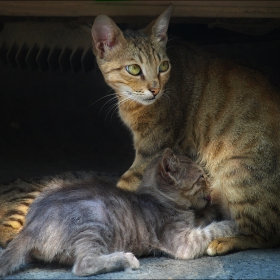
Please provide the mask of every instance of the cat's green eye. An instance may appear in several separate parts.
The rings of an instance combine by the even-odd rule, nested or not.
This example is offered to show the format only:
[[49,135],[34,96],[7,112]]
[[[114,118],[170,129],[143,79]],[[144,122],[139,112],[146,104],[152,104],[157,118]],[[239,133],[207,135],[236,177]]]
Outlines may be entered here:
[[159,72],[164,72],[168,70],[169,68],[169,62],[168,61],[164,61],[160,64],[159,68]]
[[133,65],[129,65],[125,67],[128,73],[130,73],[130,74],[135,76],[140,74],[141,72],[141,68],[140,66],[136,64],[131,64]]

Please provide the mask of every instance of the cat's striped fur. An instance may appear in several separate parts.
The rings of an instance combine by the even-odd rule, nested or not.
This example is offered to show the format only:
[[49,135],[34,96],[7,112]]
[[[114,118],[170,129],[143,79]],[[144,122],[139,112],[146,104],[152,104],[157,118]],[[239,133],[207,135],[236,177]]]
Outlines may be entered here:
[[26,223],[21,232],[13,239],[0,257],[0,276],[4,276],[18,269],[20,265],[26,263],[26,259],[31,256],[50,262],[55,260],[73,266],[73,273],[80,276],[102,273],[129,268],[136,269],[140,266],[134,254],[138,256],[154,253],[161,251],[179,259],[191,259],[204,255],[208,245],[214,238],[232,236],[236,233],[236,226],[234,222],[228,221],[213,222],[205,227],[195,227],[195,216],[190,207],[199,210],[209,206],[210,196],[209,182],[201,167],[185,156],[175,156],[170,149],[166,149],[163,155],[153,161],[146,171],[142,184],[136,193],[122,190],[100,177],[93,180],[76,183],[70,183],[54,184],[43,191],[32,204],[26,218]]
[[6,247],[9,241],[13,239],[22,228],[25,221],[25,217],[30,205],[37,196],[41,191],[43,187],[36,184],[21,180],[16,180],[16,181],[0,186],[0,245],[2,247]]
[[[252,248],[272,247],[280,244],[280,95],[267,78],[257,71],[210,55],[199,47],[187,43],[175,45],[167,44],[167,32],[171,10],[170,6],[144,30],[136,31],[122,32],[111,19],[104,15],[97,16],[92,28],[93,48],[100,69],[106,81],[116,92],[120,117],[132,132],[136,156],[131,168],[121,178],[117,185],[122,189],[136,190],[141,181],[143,172],[150,161],[168,147],[179,153],[191,156],[204,168],[211,178],[211,185],[213,190],[214,202],[221,205],[225,217],[236,221],[240,229],[240,234],[236,237],[216,240],[210,244],[209,253],[213,255],[226,253],[233,250],[241,250]],[[170,62],[170,67],[161,71],[162,65]],[[136,72],[130,73],[131,64]]]

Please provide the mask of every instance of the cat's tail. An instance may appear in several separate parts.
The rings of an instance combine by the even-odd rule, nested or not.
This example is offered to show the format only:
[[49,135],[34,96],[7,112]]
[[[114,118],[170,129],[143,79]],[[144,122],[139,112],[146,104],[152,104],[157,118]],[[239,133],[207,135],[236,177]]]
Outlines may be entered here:
[[0,277],[3,277],[19,269],[21,265],[22,265],[26,264],[26,260],[29,255],[31,249],[30,247],[31,241],[29,237],[24,238],[26,237],[24,235],[20,233],[17,237],[10,242],[7,247],[0,256]]

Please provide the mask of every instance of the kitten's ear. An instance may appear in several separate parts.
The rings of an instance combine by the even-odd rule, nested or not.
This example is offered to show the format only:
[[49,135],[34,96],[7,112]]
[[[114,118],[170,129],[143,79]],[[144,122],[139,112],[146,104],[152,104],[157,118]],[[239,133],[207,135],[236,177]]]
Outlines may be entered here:
[[95,20],[93,24],[91,32],[93,41],[93,50],[94,54],[100,58],[104,58],[107,52],[111,50],[115,47],[125,42],[125,39],[122,32],[115,23],[112,19],[105,15],[98,15]]
[[167,32],[171,15],[172,11],[172,5],[170,5],[160,16],[149,24],[143,31],[157,41],[166,44],[168,39]]
[[178,159],[171,149],[167,148],[164,152],[159,166],[160,170],[160,173],[163,178],[172,182],[176,184],[177,182],[177,180],[174,176],[174,174],[177,170],[178,171],[180,163],[179,159]]

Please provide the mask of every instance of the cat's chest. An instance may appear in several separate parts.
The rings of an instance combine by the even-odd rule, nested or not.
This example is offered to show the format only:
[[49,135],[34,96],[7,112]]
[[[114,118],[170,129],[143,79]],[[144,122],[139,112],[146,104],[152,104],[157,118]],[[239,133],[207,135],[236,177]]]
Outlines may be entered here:
[[151,106],[133,106],[131,105],[130,107],[124,106],[119,106],[119,115],[121,119],[125,124],[127,127],[131,129],[134,134],[141,133],[143,136],[147,130],[151,130],[156,124],[160,125],[159,121],[158,120],[158,113],[153,110]]

